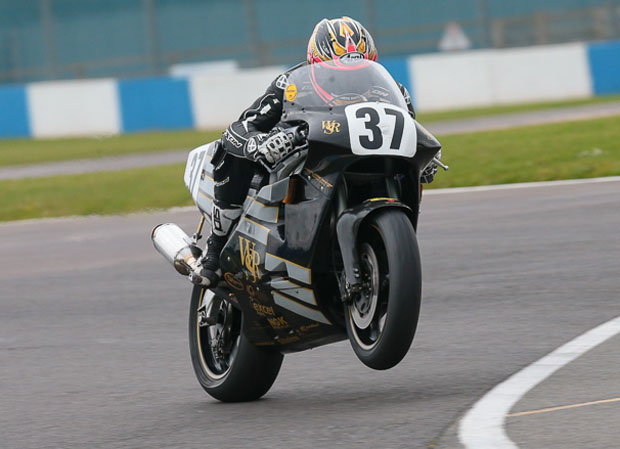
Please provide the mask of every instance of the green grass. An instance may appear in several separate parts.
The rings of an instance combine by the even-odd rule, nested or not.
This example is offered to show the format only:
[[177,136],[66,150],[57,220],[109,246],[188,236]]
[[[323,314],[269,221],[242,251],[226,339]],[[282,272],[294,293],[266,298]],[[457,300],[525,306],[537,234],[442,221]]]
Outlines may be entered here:
[[0,166],[4,166],[69,160],[82,158],[86,159],[137,153],[153,152],[177,149],[189,149],[214,140],[222,136],[220,131],[190,131],[155,132],[140,134],[129,134],[117,136],[93,138],[41,139],[34,140],[30,139],[0,140]]
[[440,172],[430,187],[454,187],[583,178],[620,175],[620,116],[600,119],[533,126],[513,129],[444,136],[440,138],[443,148],[443,161],[450,166],[449,172]]
[[[95,158],[136,153],[144,153],[178,149],[189,149],[214,140],[221,136],[221,131],[201,131],[188,130],[184,131],[156,132],[96,138],[36,139],[0,140],[0,167],[14,165],[61,161],[84,158]],[[562,107],[620,101],[620,96],[610,96],[591,99],[548,103],[524,104],[494,107],[467,109],[443,112],[429,113],[420,112],[417,117],[424,125],[433,121],[462,119],[485,116],[550,109]]]
[[551,102],[529,103],[516,104],[503,106],[498,106],[453,110],[438,112],[428,112],[420,111],[417,118],[421,123],[428,123],[447,120],[455,120],[498,115],[502,115],[523,112],[529,112],[567,107],[601,104],[615,102],[620,102],[620,95],[611,95],[585,99]]
[[91,174],[0,181],[0,221],[73,215],[110,214],[119,214],[148,209],[159,209],[192,204],[191,198],[183,182],[184,163],[164,166]]
[[[452,168],[447,172],[440,172],[431,187],[451,187],[565,179],[620,175],[620,116],[600,119],[439,137],[445,150],[443,160]],[[0,221],[70,215],[112,214],[193,204],[183,182],[183,163],[167,166],[90,174],[0,181]]]

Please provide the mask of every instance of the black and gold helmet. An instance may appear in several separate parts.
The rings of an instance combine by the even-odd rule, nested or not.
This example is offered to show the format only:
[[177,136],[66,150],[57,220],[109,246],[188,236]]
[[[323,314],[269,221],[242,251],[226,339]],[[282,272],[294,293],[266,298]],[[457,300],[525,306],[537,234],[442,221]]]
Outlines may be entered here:
[[310,65],[315,62],[336,61],[342,58],[365,59],[377,61],[377,51],[373,39],[366,29],[357,21],[349,17],[344,16],[333,20],[323,19],[317,24],[309,40],[307,60]]

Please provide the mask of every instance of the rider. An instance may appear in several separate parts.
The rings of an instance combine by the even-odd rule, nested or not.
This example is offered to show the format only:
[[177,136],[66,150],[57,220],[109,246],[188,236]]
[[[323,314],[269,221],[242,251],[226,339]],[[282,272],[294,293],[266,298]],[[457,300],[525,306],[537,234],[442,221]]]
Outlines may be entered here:
[[[261,159],[270,164],[275,164],[287,154],[293,147],[291,136],[275,125],[280,121],[283,108],[284,89],[286,88],[288,73],[306,63],[302,62],[274,80],[263,95],[241,114],[240,118],[229,126],[223,134],[221,142],[212,159],[215,184],[211,234],[207,241],[207,251],[201,262],[202,266],[200,276],[193,276],[192,281],[207,286],[216,284],[221,276],[219,265],[219,256],[234,225],[242,214],[242,206],[247,195],[257,161]],[[377,61],[377,52],[373,39],[366,29],[357,21],[348,17],[324,19],[317,24],[309,40],[307,55],[307,65],[337,59],[348,53],[356,53],[372,61]],[[408,91],[402,84],[398,83],[411,116],[415,118],[415,112]],[[422,174],[422,182],[431,182],[437,169],[432,163]]]

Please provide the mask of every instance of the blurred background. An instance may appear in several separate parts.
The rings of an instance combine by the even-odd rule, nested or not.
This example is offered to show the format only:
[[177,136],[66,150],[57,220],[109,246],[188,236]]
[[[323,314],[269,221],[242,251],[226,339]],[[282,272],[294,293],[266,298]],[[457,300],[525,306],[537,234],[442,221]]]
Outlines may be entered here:
[[[482,395],[514,373],[591,328],[619,315],[620,193],[620,0],[0,0],[0,390],[5,407],[0,407],[0,448],[83,448],[208,447],[332,448],[373,447],[456,448],[458,420]],[[400,366],[385,373],[363,369],[346,342],[286,357],[282,373],[264,402],[223,407],[208,400],[195,381],[187,351],[187,307],[190,286],[152,248],[149,231],[158,223],[177,222],[191,235],[200,217],[182,180],[189,149],[216,140],[285,68],[305,59],[308,38],[318,20],[347,14],[361,21],[375,37],[380,61],[411,93],[421,123],[443,143],[443,161],[451,168],[425,187],[419,235],[424,271],[424,306],[413,349]],[[507,419],[507,432],[520,448],[618,447],[620,337],[616,337],[540,384],[512,410],[525,414]],[[551,413],[555,406],[601,404]],[[490,186],[471,189],[441,189],[441,187]],[[528,415],[544,406],[550,413]],[[569,180],[542,185],[534,181]]]
[[[620,92],[620,0],[458,0],[317,0],[310,2],[279,0],[0,0],[0,187],[7,199],[0,207],[0,219],[120,212],[188,204],[189,200],[178,175],[189,149],[214,140],[286,69],[306,59],[307,42],[318,20],[348,15],[362,22],[374,37],[379,53],[379,62],[410,91],[420,122],[440,138],[455,169],[432,184],[443,187],[588,177],[620,174],[620,156],[607,148],[619,140]],[[530,129],[527,144],[523,129],[464,137],[463,133],[548,123],[544,131]],[[100,172],[93,189],[102,195],[97,199],[80,187],[94,181],[75,177],[87,171]],[[114,195],[143,188],[143,195]],[[578,119],[580,125],[552,125]],[[139,182],[130,169],[142,169]],[[105,162],[101,157],[126,158]],[[76,201],[76,194],[84,194],[83,202]]]
[[275,0],[3,0],[0,4],[0,82],[13,82],[94,77],[139,77],[165,75],[174,65],[210,61],[233,61],[241,67],[256,67],[274,65],[293,65],[304,57],[304,50],[313,27],[321,18],[347,14],[361,21],[372,33],[379,47],[381,57],[398,57],[438,51],[440,42],[447,33],[457,36],[461,31],[466,38],[465,48],[501,48],[620,38],[620,0],[522,0],[518,2],[499,0],[436,0],[432,2],[404,0],[318,0],[311,3]]
[[[508,2],[497,0],[439,0],[432,2],[403,0],[317,1],[310,3],[270,0],[0,0],[0,137],[59,137],[75,135],[112,135],[130,132],[175,129],[219,129],[226,126],[284,69],[304,59],[309,35],[320,18],[349,15],[361,21],[375,38],[381,63],[410,90],[420,112],[530,102],[588,98],[620,91],[620,0],[565,0]],[[54,83],[61,79],[75,82]]]

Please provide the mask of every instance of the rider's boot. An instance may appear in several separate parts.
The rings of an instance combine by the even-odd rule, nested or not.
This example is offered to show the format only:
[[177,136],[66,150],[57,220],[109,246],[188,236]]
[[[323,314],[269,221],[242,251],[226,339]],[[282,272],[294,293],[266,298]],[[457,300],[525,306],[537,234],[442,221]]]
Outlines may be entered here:
[[221,201],[215,200],[212,208],[211,225],[211,234],[207,240],[207,247],[205,252],[200,261],[201,266],[200,275],[194,274],[191,279],[193,283],[209,287],[216,286],[222,275],[220,267],[220,254],[226,243],[232,230],[242,214],[242,207]]

